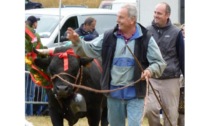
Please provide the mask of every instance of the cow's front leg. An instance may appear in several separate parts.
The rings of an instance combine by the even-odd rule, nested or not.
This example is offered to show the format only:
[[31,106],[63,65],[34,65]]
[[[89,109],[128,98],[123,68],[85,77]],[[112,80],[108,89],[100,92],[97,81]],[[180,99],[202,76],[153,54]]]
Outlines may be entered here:
[[93,108],[95,107],[88,108],[87,113],[87,117],[89,126],[99,126],[100,119],[101,115],[100,107],[98,105],[97,107]]
[[[80,118],[71,112],[71,111],[68,111],[67,115],[65,115],[65,118],[68,121],[69,126],[73,126],[75,123],[77,123],[79,119]],[[69,109],[70,110],[70,109]]]
[[56,111],[56,109],[52,110],[54,109],[49,109],[49,112],[52,124],[54,125],[52,126],[63,126],[63,116]]
[[108,124],[107,111],[107,107],[103,107],[102,109],[101,122],[101,126],[108,126],[109,122]]
[[48,99],[49,115],[50,115],[51,121],[53,125],[54,126],[63,126],[63,115],[62,111],[63,112],[59,104],[52,91],[53,90],[47,90]]

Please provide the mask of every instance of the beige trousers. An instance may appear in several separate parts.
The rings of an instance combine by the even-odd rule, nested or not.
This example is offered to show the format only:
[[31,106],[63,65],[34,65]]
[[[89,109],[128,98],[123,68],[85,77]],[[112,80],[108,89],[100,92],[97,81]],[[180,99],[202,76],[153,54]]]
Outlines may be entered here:
[[[163,106],[163,108],[168,116],[170,121],[172,124],[172,126],[177,126],[178,113],[178,109],[180,90],[180,85],[179,78],[165,79],[155,79],[151,78],[150,81],[150,82],[155,90],[155,91]],[[148,95],[146,99],[147,102],[145,106],[145,117],[148,118],[149,126],[162,126],[162,124],[160,122],[160,111],[161,107],[152,90],[150,86],[149,85],[148,94]],[[168,121],[163,112],[163,121],[164,126],[170,126],[169,122]]]

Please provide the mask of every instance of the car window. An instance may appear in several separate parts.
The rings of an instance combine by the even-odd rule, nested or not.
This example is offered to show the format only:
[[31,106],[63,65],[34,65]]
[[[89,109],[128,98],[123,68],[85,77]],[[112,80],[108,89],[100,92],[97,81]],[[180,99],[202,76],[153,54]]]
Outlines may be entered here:
[[68,27],[70,27],[74,29],[78,28],[79,27],[78,24],[77,16],[73,16],[75,17],[70,17],[70,18],[66,20],[61,29],[61,35],[63,35],[66,31]]
[[116,24],[116,17],[117,19],[116,15],[106,14],[102,14],[98,15],[97,14],[93,15],[82,15],[82,17],[81,17],[83,21],[83,23],[85,19],[90,16],[91,17],[95,18],[97,22],[96,23],[96,31],[100,34],[104,33],[106,30],[113,28]]
[[[38,26],[36,30],[36,31],[40,36],[42,38],[49,38],[52,33],[58,24],[59,20],[59,16],[49,15],[34,15],[32,16],[39,17],[40,19],[38,22]],[[25,15],[25,20],[26,20],[29,15]]]
[[106,4],[102,5],[102,7],[100,8],[107,9],[112,9],[112,4],[110,3],[111,4]]
[[[62,27],[60,31],[60,41],[63,42],[61,41],[65,41],[67,40],[63,40],[62,37],[65,37],[65,34],[68,27],[70,27],[74,29],[78,28],[79,27],[78,22],[77,16],[72,16],[74,17],[71,17],[65,21],[65,22]],[[57,43],[58,41],[58,35],[57,35],[55,40],[54,43]]]
[[126,4],[130,3],[128,4],[134,4],[132,5],[136,6],[136,3],[132,2],[127,2],[117,3],[113,2],[112,6],[112,10],[118,10],[116,11],[120,10],[120,8]]

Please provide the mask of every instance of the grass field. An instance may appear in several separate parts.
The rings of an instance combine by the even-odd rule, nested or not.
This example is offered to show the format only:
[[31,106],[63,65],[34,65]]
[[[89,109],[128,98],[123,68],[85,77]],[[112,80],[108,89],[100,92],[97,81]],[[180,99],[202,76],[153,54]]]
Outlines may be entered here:
[[[51,121],[49,116],[27,116],[26,119],[27,120],[32,123],[33,123],[34,126],[52,126]],[[87,119],[85,118],[83,118],[78,121],[80,122],[78,122],[73,126],[88,126],[87,121]],[[143,124],[142,126],[149,126],[147,120],[148,119],[144,119]],[[66,120],[64,122],[64,126],[68,126],[68,124]]]

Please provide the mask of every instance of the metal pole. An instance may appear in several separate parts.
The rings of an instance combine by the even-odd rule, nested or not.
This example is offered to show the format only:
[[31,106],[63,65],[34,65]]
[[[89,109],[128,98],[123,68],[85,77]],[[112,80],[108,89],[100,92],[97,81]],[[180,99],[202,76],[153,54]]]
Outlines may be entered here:
[[62,0],[59,0],[59,25],[58,38],[58,44],[60,47],[60,26],[61,14],[61,6]]

